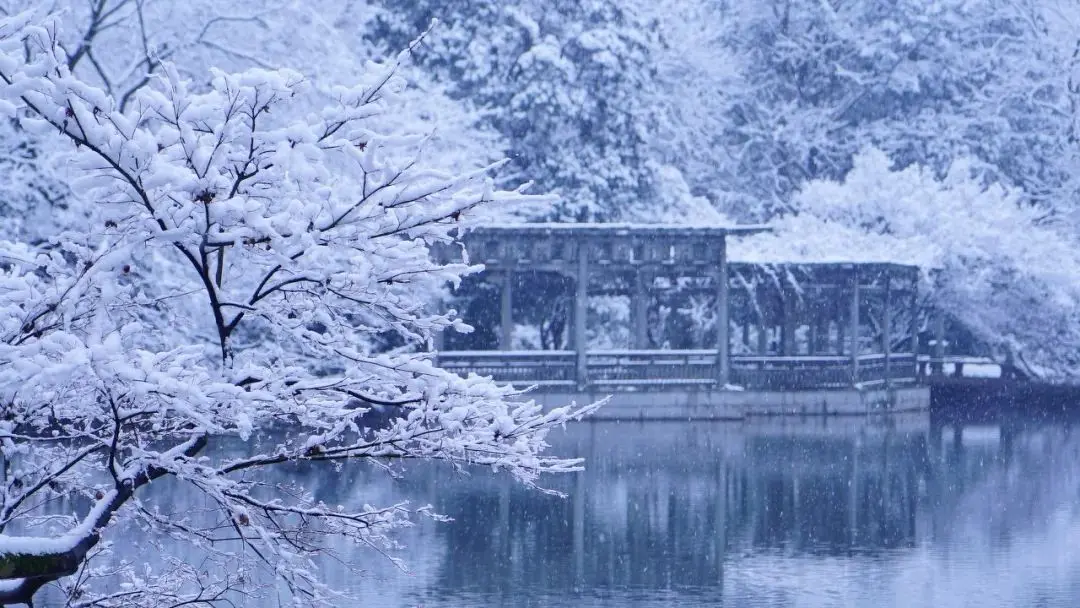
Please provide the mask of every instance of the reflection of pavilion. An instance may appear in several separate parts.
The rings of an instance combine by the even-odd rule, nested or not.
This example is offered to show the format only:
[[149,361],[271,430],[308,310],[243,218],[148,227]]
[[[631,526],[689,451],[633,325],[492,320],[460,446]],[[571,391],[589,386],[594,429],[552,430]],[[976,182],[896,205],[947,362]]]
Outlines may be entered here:
[[[601,423],[575,426],[553,441],[555,451],[585,456],[588,469],[556,486],[570,495],[567,500],[537,498],[537,494],[486,481],[438,508],[461,519],[439,531],[453,536],[448,545],[477,552],[475,556],[460,555],[461,568],[448,564],[445,575],[501,587],[503,578],[544,579],[556,587],[572,588],[582,581],[602,585],[653,588],[710,586],[723,579],[725,562],[746,553],[767,550],[841,554],[867,552],[914,544],[918,492],[926,472],[928,419],[922,414],[907,418],[819,419],[809,424]],[[510,559],[498,559],[494,570],[479,575],[469,565],[487,555],[508,555],[527,547],[530,555],[527,567],[521,568]]]
[[[717,429],[686,429],[681,437],[666,436],[670,449],[659,448],[652,456],[642,456],[641,447],[664,437],[657,425],[641,425],[642,438],[622,425],[605,441],[602,432],[595,434],[586,461],[600,465],[600,473],[589,478],[585,486],[605,486],[607,474],[625,483],[647,485],[657,482],[677,493],[675,478],[696,488],[697,496],[686,495],[687,506],[703,498],[709,501],[716,533],[721,545],[728,548],[743,544],[799,550],[822,551],[875,550],[905,545],[914,542],[916,501],[919,486],[924,482],[928,450],[929,418],[924,414],[873,418],[810,419],[796,424],[781,418],[747,425],[725,425]],[[670,455],[671,461],[651,462],[656,454]],[[649,507],[670,511],[677,503]],[[715,434],[714,440],[705,439],[704,433]],[[635,471],[632,477],[620,471]],[[676,524],[672,530],[686,529]]]
[[924,475],[928,444],[927,429],[917,432],[890,429],[884,432],[809,436],[757,435],[748,439],[735,486],[738,490],[733,502],[746,516],[745,540],[755,545],[828,552],[848,549],[873,550],[909,545],[914,542],[917,491]]
[[[826,605],[845,601],[859,605],[1000,605],[1036,605],[1047,588],[1062,598],[1075,598],[1080,555],[1075,549],[1080,523],[1074,508],[1080,481],[1080,442],[1071,428],[966,428],[958,433],[937,427],[932,440],[926,416],[818,420],[805,424],[778,418],[766,424],[654,423],[608,423],[577,426],[556,440],[555,449],[587,457],[589,469],[557,486],[571,495],[567,500],[544,498],[486,477],[437,489],[454,494],[450,504],[437,505],[459,521],[435,529],[450,557],[439,563],[435,589],[476,591],[491,604],[517,605],[523,597],[540,605],[578,605],[602,598],[604,605]],[[450,594],[447,605],[467,604]]]

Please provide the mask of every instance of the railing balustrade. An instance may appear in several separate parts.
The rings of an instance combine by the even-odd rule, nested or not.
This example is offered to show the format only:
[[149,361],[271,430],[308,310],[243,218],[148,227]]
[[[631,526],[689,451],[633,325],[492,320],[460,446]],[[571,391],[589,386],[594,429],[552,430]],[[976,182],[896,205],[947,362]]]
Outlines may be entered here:
[[588,352],[586,356],[588,375],[588,384],[599,386],[660,386],[683,385],[714,385],[718,375],[716,350],[608,350]]
[[440,353],[437,360],[439,365],[445,369],[464,375],[472,373],[482,376],[490,376],[498,381],[518,385],[550,387],[573,387],[577,386],[576,371],[576,353],[572,351],[537,351],[453,351]]
[[[603,390],[665,388],[676,386],[693,387],[713,387],[718,381],[717,351],[709,349],[694,350],[600,350],[587,352],[585,363],[586,378],[578,378],[576,352],[570,351],[447,351],[438,354],[438,365],[462,374],[473,373],[516,385]],[[855,373],[850,356],[731,356],[730,383],[751,390],[806,390],[910,384],[917,381],[916,359],[911,353],[894,353],[887,357],[880,353],[860,355]]]
[[850,357],[844,356],[732,356],[732,383],[752,390],[788,390],[814,388],[833,388],[851,386],[852,380]]

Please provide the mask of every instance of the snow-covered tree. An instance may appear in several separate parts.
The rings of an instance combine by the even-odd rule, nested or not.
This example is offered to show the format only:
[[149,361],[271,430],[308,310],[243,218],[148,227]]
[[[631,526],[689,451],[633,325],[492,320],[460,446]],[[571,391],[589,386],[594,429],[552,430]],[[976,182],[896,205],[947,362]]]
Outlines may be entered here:
[[[547,411],[482,378],[463,379],[434,367],[428,352],[433,333],[461,323],[451,314],[436,314],[426,304],[441,285],[472,270],[465,265],[438,265],[427,253],[432,243],[450,243],[482,206],[525,197],[493,189],[488,168],[462,174],[439,170],[424,159],[427,134],[395,120],[403,93],[401,61],[367,65],[357,86],[331,89],[332,101],[315,112],[311,89],[298,73],[286,70],[212,71],[204,83],[190,83],[166,62],[124,101],[74,75],[57,21],[19,15],[0,21],[0,110],[29,133],[66,142],[70,169],[82,177],[72,187],[70,225],[41,245],[0,241],[0,604],[31,601],[42,587],[57,580],[72,606],[159,606],[163,601],[205,603],[232,590],[258,594],[249,573],[262,568],[301,605],[335,603],[311,561],[330,536],[379,549],[412,514],[406,506],[325,505],[299,488],[267,485],[259,471],[300,461],[330,466],[360,460],[432,459],[502,468],[530,485],[542,472],[572,470],[578,462],[543,455],[547,430],[589,412],[592,406]],[[143,533],[185,542],[238,567],[241,577],[213,581],[183,563],[127,586],[94,586],[98,566],[87,562],[123,524],[137,525]],[[144,488],[168,477],[207,500],[217,518],[163,517]],[[384,425],[369,425],[366,414],[376,406],[390,413]],[[390,334],[400,346],[389,354],[376,348]],[[242,455],[218,447],[243,441],[252,449]],[[112,575],[136,577],[136,572],[110,569]],[[59,500],[70,510],[49,510]]]
[[451,95],[472,101],[484,112],[488,123],[509,141],[510,171],[507,179],[534,179],[539,189],[561,194],[559,205],[542,211],[547,217],[565,221],[628,219],[660,202],[657,183],[659,164],[654,161],[651,140],[656,131],[657,113],[644,93],[656,86],[654,50],[661,44],[655,26],[641,16],[632,3],[598,0],[575,2],[523,0],[507,3],[491,3],[462,0],[425,0],[407,4],[387,2],[370,36],[403,42],[436,17],[440,21],[421,60],[447,83]]
[[831,2],[812,0],[734,1],[716,10],[716,49],[729,55],[738,75],[718,90],[710,115],[725,117],[716,133],[716,168],[703,171],[721,193],[713,196],[731,213],[764,220],[788,209],[792,195],[808,180],[841,178],[851,167],[852,157],[867,146],[879,147],[902,165],[917,163],[943,173],[955,159],[963,157],[984,163],[994,177],[1022,186],[1036,204],[1050,204],[1073,170],[1058,161],[1074,114],[1069,90],[1071,53],[1054,40],[1065,35],[1048,31],[1046,9],[1054,0],[947,0],[931,3],[914,0]]
[[[68,66],[77,77],[109,93],[122,108],[158,74],[166,61],[198,91],[208,86],[211,67],[234,72],[253,68],[302,70],[313,92],[304,100],[298,100],[290,111],[308,112],[333,99],[332,90],[337,83],[357,80],[364,73],[366,61],[397,52],[428,26],[418,28],[396,48],[366,42],[361,35],[377,11],[364,2],[257,0],[224,4],[203,0],[186,1],[176,0],[53,0]],[[44,238],[64,216],[50,211],[64,207],[71,178],[49,137],[44,141],[7,120],[0,125],[0,164],[7,178],[0,185],[0,214],[7,219],[0,228],[0,237]],[[474,169],[501,158],[504,147],[496,135],[478,126],[479,116],[451,99],[423,72],[410,65],[401,67],[400,76],[410,81],[401,111],[384,119],[405,125],[426,122],[429,126],[428,162],[452,169]],[[12,14],[41,5],[33,0],[0,0],[0,14]]]
[[732,259],[753,262],[895,262],[919,265],[924,271],[923,297],[927,308],[942,310],[968,328],[983,343],[1003,355],[1011,353],[1034,373],[1056,380],[1075,378],[1080,371],[1075,345],[1080,341],[1080,290],[1075,279],[1080,263],[1080,247],[1066,224],[1047,221],[1040,210],[1023,203],[1023,191],[996,183],[986,184],[985,172],[978,163],[957,160],[942,179],[932,169],[913,164],[899,170],[885,153],[871,148],[856,157],[851,171],[841,180],[817,180],[806,184],[793,200],[797,212],[776,222],[776,233],[732,243]]

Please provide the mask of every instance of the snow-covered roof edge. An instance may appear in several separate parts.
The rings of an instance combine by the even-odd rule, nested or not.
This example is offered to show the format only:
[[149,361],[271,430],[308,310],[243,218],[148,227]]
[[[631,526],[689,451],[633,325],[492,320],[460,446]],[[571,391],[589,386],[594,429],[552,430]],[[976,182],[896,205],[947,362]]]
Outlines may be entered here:
[[623,235],[633,233],[660,234],[712,234],[716,235],[735,234],[749,234],[772,231],[771,226],[754,224],[716,224],[698,225],[642,223],[570,223],[546,222],[544,223],[493,223],[469,228],[469,232],[485,231],[496,232],[574,232]]

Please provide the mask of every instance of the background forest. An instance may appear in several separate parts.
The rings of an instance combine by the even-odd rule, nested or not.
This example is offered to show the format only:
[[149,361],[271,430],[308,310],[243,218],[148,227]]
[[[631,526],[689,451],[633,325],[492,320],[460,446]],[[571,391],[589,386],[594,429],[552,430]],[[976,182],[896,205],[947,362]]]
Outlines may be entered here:
[[[530,192],[558,194],[558,201],[507,206],[492,211],[498,221],[771,222],[777,233],[734,245],[733,259],[751,261],[876,259],[919,264],[926,270],[925,297],[968,328],[985,349],[1000,355],[1011,352],[1038,374],[1063,379],[1080,372],[1073,346],[1080,341],[1077,191],[1080,159],[1080,5],[1062,0],[617,0],[484,2],[464,0],[305,2],[248,0],[229,4],[162,0],[62,1],[72,70],[124,101],[159,73],[161,60],[173,62],[185,77],[206,80],[209,68],[292,67],[313,78],[316,88],[357,76],[369,60],[412,48],[403,124],[424,121],[431,127],[427,162],[462,170],[506,158],[498,184],[511,188],[532,181]],[[3,126],[0,237],[43,240],[71,219],[60,213],[79,192],[52,145],[10,123]],[[38,3],[7,0],[7,13]]]

